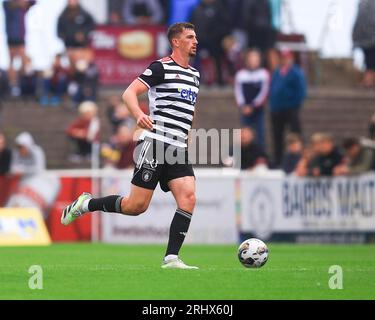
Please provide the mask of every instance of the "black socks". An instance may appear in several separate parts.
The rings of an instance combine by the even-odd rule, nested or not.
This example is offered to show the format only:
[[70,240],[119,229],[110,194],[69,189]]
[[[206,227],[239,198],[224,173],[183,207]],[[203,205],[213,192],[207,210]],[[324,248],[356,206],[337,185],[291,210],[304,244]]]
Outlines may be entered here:
[[91,199],[88,204],[88,208],[90,212],[98,211],[109,212],[118,213],[122,213],[121,208],[121,201],[123,197],[116,195],[110,195],[112,196],[102,197],[104,198]]
[[180,249],[183,243],[189,227],[192,215],[192,214],[181,209],[177,209],[173,219],[171,223],[170,229],[168,246],[167,248],[166,255],[178,255]]

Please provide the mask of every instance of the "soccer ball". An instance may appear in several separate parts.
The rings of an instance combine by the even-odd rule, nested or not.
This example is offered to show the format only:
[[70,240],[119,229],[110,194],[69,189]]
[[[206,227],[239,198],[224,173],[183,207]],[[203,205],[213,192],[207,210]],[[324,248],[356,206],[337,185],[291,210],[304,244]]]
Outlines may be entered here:
[[259,268],[263,266],[267,262],[268,258],[268,249],[265,243],[260,240],[255,238],[251,238],[246,240],[242,242],[238,249],[238,257],[241,264],[247,268]]

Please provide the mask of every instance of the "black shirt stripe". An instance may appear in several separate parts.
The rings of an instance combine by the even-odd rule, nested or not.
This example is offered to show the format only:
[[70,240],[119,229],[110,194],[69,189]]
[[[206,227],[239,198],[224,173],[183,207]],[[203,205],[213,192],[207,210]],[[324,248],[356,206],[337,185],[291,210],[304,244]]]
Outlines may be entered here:
[[155,99],[157,101],[162,100],[175,102],[175,101],[186,104],[191,106],[195,106],[194,105],[191,101],[185,99],[173,97],[166,96],[168,97],[159,97]]
[[194,115],[194,111],[189,110],[182,107],[177,106],[173,105],[156,105],[155,107],[158,109],[162,109],[166,108],[171,109],[184,113],[191,115]]
[[154,115],[157,115],[172,119],[176,121],[178,121],[187,124],[191,126],[193,122],[185,118],[179,117],[175,115],[158,110],[154,112]]

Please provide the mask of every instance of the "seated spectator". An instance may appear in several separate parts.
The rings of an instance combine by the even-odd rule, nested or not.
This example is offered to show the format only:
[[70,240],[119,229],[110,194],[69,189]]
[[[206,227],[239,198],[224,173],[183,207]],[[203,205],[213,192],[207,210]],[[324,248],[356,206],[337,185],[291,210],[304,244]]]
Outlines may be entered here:
[[76,66],[76,70],[73,76],[73,81],[69,85],[68,91],[70,95],[75,106],[79,105],[82,102],[88,100],[92,101],[96,101],[99,76],[98,70],[94,62],[92,61],[82,59],[77,61]]
[[9,173],[10,172],[11,158],[11,152],[9,148],[7,148],[5,135],[1,132],[0,133],[0,176],[3,176]]
[[46,163],[45,154],[43,150],[40,146],[36,145],[33,138],[31,134],[27,132],[22,132],[15,138],[16,149],[13,151],[11,165],[11,174],[17,175],[21,177],[21,181],[43,172],[46,168]]
[[285,173],[290,174],[294,172],[303,155],[303,144],[302,140],[299,135],[291,133],[287,135],[286,140],[286,152],[283,157],[282,164],[282,169],[283,169]]
[[335,175],[356,175],[364,173],[373,170],[374,158],[374,149],[362,146],[358,138],[346,138],[343,143],[343,147],[345,151],[345,163],[335,168]]
[[313,157],[314,157],[314,153],[313,149],[311,145],[309,145],[304,148],[300,159],[296,165],[296,166],[292,174],[292,175],[300,177],[305,177],[309,175],[309,169],[310,163]]
[[133,154],[136,145],[133,136],[133,129],[126,126],[122,125],[118,127],[116,135],[112,139],[111,143],[102,147],[101,153],[103,157],[106,161],[106,165],[112,166],[119,169],[124,169],[134,167]]
[[325,133],[317,133],[312,136],[312,141],[314,152],[315,153],[310,163],[309,168],[310,175],[315,177],[326,176],[333,176],[335,168],[343,164],[343,156],[342,154],[335,145],[333,141],[333,137],[329,134]]
[[134,25],[141,25],[160,24],[163,19],[163,10],[159,1],[160,0],[128,0],[124,2],[123,12],[123,16],[125,24]]
[[70,69],[62,63],[62,55],[58,54],[55,58],[54,63],[51,69],[45,72],[42,85],[42,93],[40,99],[40,103],[42,106],[46,106],[50,104],[54,106],[60,105],[63,96],[66,92],[70,75]]
[[253,129],[247,127],[241,128],[241,170],[251,170],[260,165],[264,166],[268,164],[268,159],[267,155],[264,150],[260,145],[255,142],[255,135]]
[[110,98],[109,105],[107,109],[107,116],[112,126],[113,132],[116,132],[120,125],[126,125],[130,127],[134,126],[134,119],[131,117],[128,109],[121,99],[119,95],[115,95]]
[[67,129],[66,132],[68,136],[73,143],[75,148],[75,152],[71,155],[70,160],[73,162],[78,163],[82,162],[85,158],[89,160],[91,155],[92,147],[93,142],[98,141],[100,128],[100,124],[99,119],[97,116],[97,107],[95,103],[90,101],[87,101],[80,104],[78,110],[79,114],[78,118],[71,123]]
[[33,68],[31,60],[29,57],[26,57],[24,66],[20,73],[19,78],[20,87],[21,91],[21,95],[24,97],[35,97],[36,95],[37,89],[38,75],[35,69]]

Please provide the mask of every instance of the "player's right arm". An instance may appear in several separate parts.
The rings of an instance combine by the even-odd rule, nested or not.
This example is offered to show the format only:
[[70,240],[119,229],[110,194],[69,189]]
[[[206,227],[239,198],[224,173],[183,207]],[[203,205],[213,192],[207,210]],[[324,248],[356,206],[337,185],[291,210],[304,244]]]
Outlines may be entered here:
[[135,79],[129,86],[125,91],[122,97],[128,109],[135,119],[136,119],[137,125],[144,129],[148,129],[153,130],[153,123],[152,119],[141,110],[138,100],[138,96],[148,91],[149,88],[142,82],[138,79]]
[[144,129],[153,129],[153,122],[150,116],[146,115],[139,106],[138,96],[148,91],[150,87],[160,84],[164,79],[164,69],[161,62],[155,61],[145,70],[143,74],[133,81],[123,94],[123,99],[126,105],[131,113],[135,118],[139,126]]

